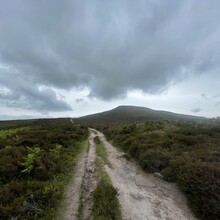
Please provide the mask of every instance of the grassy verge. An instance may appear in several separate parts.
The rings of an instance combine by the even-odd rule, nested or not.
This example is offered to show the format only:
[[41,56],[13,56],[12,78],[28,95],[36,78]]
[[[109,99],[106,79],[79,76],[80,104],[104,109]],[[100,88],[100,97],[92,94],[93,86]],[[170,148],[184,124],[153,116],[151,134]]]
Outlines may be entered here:
[[122,219],[121,215],[120,206],[117,197],[117,190],[113,187],[110,179],[106,172],[104,170],[104,165],[107,164],[111,164],[108,160],[104,146],[100,143],[98,139],[95,140],[96,144],[96,148],[97,158],[96,162],[99,173],[98,171],[98,184],[94,192],[93,193],[93,201],[92,216],[94,220],[120,220]]

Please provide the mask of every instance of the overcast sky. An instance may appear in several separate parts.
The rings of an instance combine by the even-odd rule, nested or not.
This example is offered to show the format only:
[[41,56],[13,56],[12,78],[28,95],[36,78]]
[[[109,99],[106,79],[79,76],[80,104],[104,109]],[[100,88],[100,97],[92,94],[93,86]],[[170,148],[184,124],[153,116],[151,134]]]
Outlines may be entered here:
[[135,105],[181,113],[211,117],[220,116],[220,0],[186,0],[182,1],[172,0],[110,0],[0,0],[0,119],[30,118],[37,117],[74,117],[110,109],[120,105]]

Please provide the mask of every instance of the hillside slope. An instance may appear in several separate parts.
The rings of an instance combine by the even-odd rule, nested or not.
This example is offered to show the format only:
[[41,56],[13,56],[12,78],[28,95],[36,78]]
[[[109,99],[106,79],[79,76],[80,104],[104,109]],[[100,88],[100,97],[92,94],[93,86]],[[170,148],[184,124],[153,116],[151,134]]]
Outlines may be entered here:
[[204,117],[200,117],[188,115],[178,114],[166,111],[162,111],[150,109],[151,108],[132,106],[120,106],[111,110],[100,113],[84,116],[77,119],[80,123],[88,123],[95,124],[93,123],[101,124],[105,123],[105,125],[111,124],[115,124],[119,123],[120,124],[127,123],[142,122],[148,120],[156,120],[161,119],[170,120],[174,121],[174,120],[195,121],[200,122],[207,121],[208,119]]

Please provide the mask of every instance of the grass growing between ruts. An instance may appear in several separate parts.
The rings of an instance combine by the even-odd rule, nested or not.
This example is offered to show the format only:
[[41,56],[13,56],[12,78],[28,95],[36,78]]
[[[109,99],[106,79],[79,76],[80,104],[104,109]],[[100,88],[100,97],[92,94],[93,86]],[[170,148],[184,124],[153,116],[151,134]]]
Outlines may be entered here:
[[96,163],[98,171],[99,176],[98,177],[98,183],[96,188],[94,192],[93,193],[93,201],[92,216],[94,220],[120,220],[122,219],[121,215],[120,206],[117,197],[117,190],[113,187],[110,179],[106,172],[104,170],[104,166],[105,164],[110,165],[110,163],[108,160],[104,146],[100,143],[98,138],[96,137],[95,141],[96,143],[96,150],[97,156]]
[[95,137],[94,142],[95,140],[96,146],[96,150],[97,156],[101,158],[102,162],[103,163],[109,166],[109,167],[113,167],[112,166],[109,160],[108,159],[106,150],[102,143],[100,141],[98,137]]

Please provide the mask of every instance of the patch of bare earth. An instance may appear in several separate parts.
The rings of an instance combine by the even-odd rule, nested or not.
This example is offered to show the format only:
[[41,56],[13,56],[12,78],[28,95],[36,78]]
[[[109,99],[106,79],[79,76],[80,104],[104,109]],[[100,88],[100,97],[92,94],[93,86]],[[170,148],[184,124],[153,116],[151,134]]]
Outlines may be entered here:
[[95,189],[97,185],[97,181],[95,173],[96,169],[95,160],[96,162],[96,146],[94,142],[94,138],[97,136],[92,132],[90,130],[89,145],[89,149],[86,161],[84,173],[81,190],[82,201],[83,203],[82,214],[81,218],[84,220],[89,220],[91,216],[93,202],[92,199],[92,193]]
[[158,178],[151,174],[148,174],[142,171],[138,165],[133,162],[126,160],[122,152],[120,152],[115,148],[108,142],[106,141],[105,136],[101,133],[97,131],[97,134],[104,145],[107,151],[107,155],[109,160],[112,165],[112,168],[105,166],[106,171],[110,177],[114,187],[118,190],[119,194],[119,201],[122,209],[123,219],[128,220],[157,220],[161,219],[166,220],[194,220],[196,219],[193,215],[190,210],[187,206],[185,197],[178,189],[175,184],[169,183],[162,180]]
[[87,154],[84,150],[79,157],[77,161],[75,169],[75,173],[72,178],[65,194],[65,210],[64,219],[67,220],[73,220],[77,219],[79,203],[81,187],[85,168],[85,163]]
[[96,167],[95,168],[96,152],[94,140],[95,134],[91,132],[89,139],[89,147],[88,152],[83,152],[79,157],[76,164],[75,171],[75,175],[73,175],[72,179],[68,188],[66,192],[65,206],[65,213],[63,219],[68,220],[77,220],[79,215],[78,210],[79,212],[80,198],[82,201],[83,206],[82,209],[82,213],[80,213],[80,219],[86,220],[90,219],[91,214],[92,202],[91,192],[95,189],[97,182],[95,177],[95,173]]

